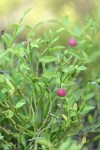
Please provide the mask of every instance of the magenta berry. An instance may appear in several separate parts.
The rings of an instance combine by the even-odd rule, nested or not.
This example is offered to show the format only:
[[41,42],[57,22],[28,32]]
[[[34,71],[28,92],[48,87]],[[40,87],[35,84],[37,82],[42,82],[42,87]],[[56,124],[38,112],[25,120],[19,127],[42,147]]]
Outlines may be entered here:
[[29,40],[26,40],[26,44],[25,42],[26,46],[26,48],[29,44]]
[[65,97],[66,95],[66,90],[62,88],[60,88],[59,90],[58,88],[57,95],[61,97]]
[[75,38],[71,38],[70,40],[69,38],[68,44],[73,47],[77,45],[77,40]]

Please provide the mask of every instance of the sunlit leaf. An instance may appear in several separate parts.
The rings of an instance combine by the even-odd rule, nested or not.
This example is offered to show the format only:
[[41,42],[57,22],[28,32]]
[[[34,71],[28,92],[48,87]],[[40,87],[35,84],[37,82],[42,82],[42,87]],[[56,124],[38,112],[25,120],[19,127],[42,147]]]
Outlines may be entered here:
[[63,28],[57,29],[56,33],[59,33],[65,30],[67,28],[65,28],[61,27]]
[[67,116],[64,114],[62,114],[63,119],[66,121],[68,120]]
[[79,137],[79,149],[81,149],[86,142],[86,136],[84,135],[83,137]]
[[59,77],[59,73],[50,72],[48,73],[43,74],[44,77],[47,78],[55,78]]
[[22,107],[24,104],[25,106],[26,101],[24,99],[18,102],[17,103],[15,106],[16,109],[18,109]]
[[79,66],[78,68],[77,66],[77,70],[81,70],[79,71],[83,70],[87,70],[87,67],[83,66]]
[[1,132],[0,134],[0,140],[3,140],[4,136],[2,136]]
[[52,62],[57,61],[57,58],[53,56],[43,56],[45,57],[41,57],[39,61],[44,63],[48,63]]
[[54,47],[49,49],[49,51],[53,52],[54,51],[59,51],[64,49],[66,47],[62,46],[56,46]]
[[4,81],[4,76],[0,74],[0,83],[3,83]]

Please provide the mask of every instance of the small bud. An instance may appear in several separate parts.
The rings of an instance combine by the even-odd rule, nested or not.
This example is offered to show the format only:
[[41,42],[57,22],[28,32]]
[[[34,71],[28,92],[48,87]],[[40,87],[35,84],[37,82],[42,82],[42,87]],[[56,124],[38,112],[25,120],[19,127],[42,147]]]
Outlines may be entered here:
[[77,45],[77,40],[75,38],[71,38],[70,40],[69,38],[68,44],[73,47]]
[[29,44],[29,40],[26,40],[26,44],[25,42],[26,46],[26,48]]

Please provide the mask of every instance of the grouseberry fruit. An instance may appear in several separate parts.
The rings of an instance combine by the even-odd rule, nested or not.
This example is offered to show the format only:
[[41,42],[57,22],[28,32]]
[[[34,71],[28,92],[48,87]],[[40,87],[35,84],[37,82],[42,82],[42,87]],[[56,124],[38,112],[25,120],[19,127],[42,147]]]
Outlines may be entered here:
[[77,44],[77,40],[75,38],[71,38],[70,40],[69,38],[68,44],[73,47],[75,47]]
[[60,88],[59,90],[58,88],[57,95],[61,97],[65,97],[66,95],[66,90],[62,88]]

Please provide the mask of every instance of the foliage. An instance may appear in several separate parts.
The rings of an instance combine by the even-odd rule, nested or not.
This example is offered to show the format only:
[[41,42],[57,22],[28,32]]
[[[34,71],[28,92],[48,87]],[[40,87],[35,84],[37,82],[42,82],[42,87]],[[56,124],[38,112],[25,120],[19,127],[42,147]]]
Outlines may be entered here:
[[[95,35],[97,30],[97,24],[90,17],[87,21],[86,26],[82,29],[78,27],[72,30],[68,26],[66,23],[68,18],[65,18],[64,21],[57,21],[60,27],[55,30],[50,28],[46,31],[42,33],[40,37],[35,38],[36,29],[39,24],[32,28],[31,26],[21,24],[25,16],[31,9],[25,12],[18,24],[13,24],[12,26],[13,30],[12,34],[5,33],[2,35],[2,39],[0,51],[0,59],[1,57],[0,66],[1,69],[0,74],[0,91],[1,89],[0,98],[0,141],[1,139],[0,149],[8,150],[15,149],[35,150],[39,149],[48,150],[53,150],[58,149],[60,150],[73,149],[77,150],[82,148],[84,144],[87,144],[90,140],[91,134],[97,133],[99,126],[99,117],[97,117],[99,114],[99,93],[100,85],[99,87],[100,79],[98,73],[95,72],[94,80],[85,78],[84,75],[89,69],[89,64],[92,64],[93,58],[90,54],[90,50],[93,50],[95,41],[93,41]],[[18,43],[15,42],[19,34],[25,31],[28,27],[30,31],[26,39],[30,42],[26,46],[26,41]],[[75,47],[71,47],[67,42],[69,37],[73,37],[77,39],[78,43]],[[58,88],[63,88],[67,90],[67,95],[63,97],[59,97],[57,94]],[[66,33],[65,45],[59,44],[61,39],[61,33]],[[99,138],[98,134],[95,134],[94,139],[98,137]],[[92,70],[88,73],[91,74]]]

